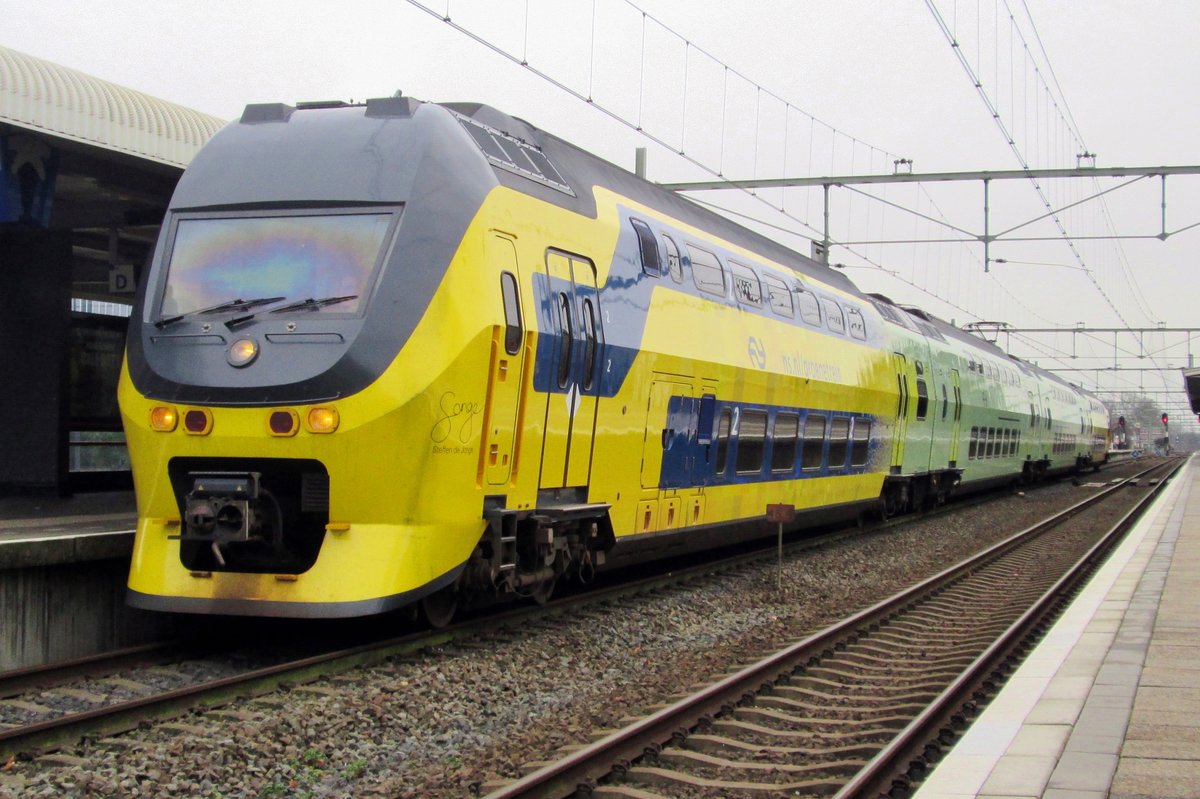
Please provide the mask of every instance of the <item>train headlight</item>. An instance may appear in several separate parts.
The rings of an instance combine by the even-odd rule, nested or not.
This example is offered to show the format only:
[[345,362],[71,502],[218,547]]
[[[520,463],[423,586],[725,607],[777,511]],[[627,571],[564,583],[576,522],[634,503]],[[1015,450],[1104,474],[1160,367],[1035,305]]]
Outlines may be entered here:
[[258,354],[259,350],[257,341],[251,338],[243,338],[233,342],[227,353],[227,359],[229,364],[235,367],[245,367],[254,361]]
[[184,414],[183,420],[185,432],[191,435],[206,435],[211,432],[213,423],[212,416],[209,411],[202,409],[189,409]]
[[155,406],[150,412],[150,428],[159,432],[170,432],[175,430],[178,423],[178,413],[174,407],[166,406]]
[[299,425],[299,418],[297,412],[290,410],[277,410],[270,413],[267,422],[268,431],[274,436],[285,437],[296,435]]
[[315,407],[309,410],[306,419],[306,427],[310,433],[326,434],[334,432],[339,424],[339,414],[335,408],[327,407]]

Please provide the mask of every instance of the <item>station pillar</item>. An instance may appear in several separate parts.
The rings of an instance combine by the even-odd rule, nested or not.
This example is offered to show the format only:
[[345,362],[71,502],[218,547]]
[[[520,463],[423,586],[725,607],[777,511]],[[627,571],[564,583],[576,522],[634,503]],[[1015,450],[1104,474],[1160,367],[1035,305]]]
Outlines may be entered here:
[[68,375],[72,254],[71,231],[0,227],[0,490],[68,491],[67,419]]

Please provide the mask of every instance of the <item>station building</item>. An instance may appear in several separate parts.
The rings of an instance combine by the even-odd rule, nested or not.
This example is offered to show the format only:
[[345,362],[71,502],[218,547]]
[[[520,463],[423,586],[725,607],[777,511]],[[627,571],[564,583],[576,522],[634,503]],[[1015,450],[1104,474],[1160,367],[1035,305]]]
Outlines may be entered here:
[[131,485],[116,399],[116,388],[130,309],[171,195],[184,167],[225,121],[1,46],[0,51],[0,493],[71,491]]

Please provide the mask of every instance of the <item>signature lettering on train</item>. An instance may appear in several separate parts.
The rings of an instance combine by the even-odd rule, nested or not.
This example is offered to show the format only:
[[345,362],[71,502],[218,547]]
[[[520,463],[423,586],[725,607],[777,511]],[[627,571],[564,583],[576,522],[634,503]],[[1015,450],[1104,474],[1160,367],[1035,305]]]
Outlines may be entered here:
[[435,444],[441,444],[453,438],[465,444],[475,436],[475,418],[482,412],[481,403],[470,401],[458,401],[454,391],[447,391],[440,397],[438,409],[440,414],[431,430],[430,437]]

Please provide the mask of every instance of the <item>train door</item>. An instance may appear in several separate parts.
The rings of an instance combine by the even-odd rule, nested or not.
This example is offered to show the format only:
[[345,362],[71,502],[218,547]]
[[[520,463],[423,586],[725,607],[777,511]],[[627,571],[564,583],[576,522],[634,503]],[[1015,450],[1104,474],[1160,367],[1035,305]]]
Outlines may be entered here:
[[908,415],[910,394],[907,376],[908,364],[906,356],[900,353],[894,353],[894,371],[896,375],[898,390],[898,398],[896,422],[894,428],[891,467],[892,473],[900,473],[902,470],[908,424]]
[[951,381],[952,421],[952,431],[950,440],[949,459],[949,465],[956,468],[959,457],[959,451],[961,432],[961,417],[962,413],[961,400],[962,396],[961,391],[960,376],[957,369],[950,369]]
[[594,265],[583,257],[552,250],[547,252],[545,294],[543,298],[543,335],[553,337],[548,375],[550,382],[546,405],[541,470],[539,487],[545,489],[588,485],[595,426],[600,370],[603,363],[604,341]]
[[685,377],[656,375],[656,379],[652,382],[648,400],[641,468],[641,487],[647,490],[656,490],[678,484],[678,475],[664,473],[664,462],[670,469],[674,465],[676,448],[686,448],[693,425],[692,414],[693,403],[691,386]]
[[489,231],[485,246],[485,257],[491,271],[499,276],[504,325],[493,337],[486,405],[486,418],[481,458],[485,485],[496,486],[508,484],[515,462],[515,442],[526,353],[524,316],[521,306],[520,288],[523,284],[518,267],[515,243],[511,237],[498,231]]
[[701,524],[704,516],[704,486],[710,482],[716,405],[716,382],[704,380],[694,385],[684,376],[658,374],[652,383],[647,408],[641,468],[642,497],[638,505],[635,529],[641,533]]

